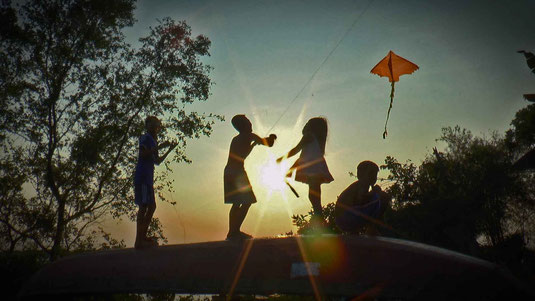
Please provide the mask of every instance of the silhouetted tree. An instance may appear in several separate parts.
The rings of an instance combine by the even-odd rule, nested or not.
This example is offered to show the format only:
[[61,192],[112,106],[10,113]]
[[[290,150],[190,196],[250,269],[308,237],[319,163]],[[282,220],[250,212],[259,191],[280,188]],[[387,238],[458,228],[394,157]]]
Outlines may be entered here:
[[[0,238],[2,249],[39,248],[56,258],[61,250],[93,247],[95,242],[94,224],[107,214],[117,218],[135,215],[132,197],[132,175],[137,153],[137,139],[143,130],[142,121],[148,114],[160,116],[165,120],[166,129],[162,134],[172,133],[180,144],[174,155],[174,162],[189,161],[184,152],[187,139],[211,134],[213,124],[221,116],[187,111],[187,104],[208,99],[211,82],[208,76],[210,67],[201,62],[200,58],[209,54],[210,40],[204,36],[192,36],[190,27],[184,22],[177,22],[167,18],[160,21],[140,42],[139,48],[134,48],[125,42],[122,29],[133,24],[134,0],[109,1],[105,0],[31,0],[18,7],[3,0],[0,12],[0,104],[1,134],[0,177],[2,193],[0,197]],[[156,219],[151,229],[161,234],[161,227]]]
[[[311,218],[313,215],[313,210],[310,210],[307,215],[301,214],[292,215],[292,223],[298,228],[296,234],[308,234],[313,231],[311,223]],[[323,231],[331,233],[341,233],[335,223],[335,202],[329,203],[324,206],[322,206],[323,214],[326,223]]]
[[496,135],[486,138],[475,137],[468,131],[458,127],[443,129],[442,136],[438,140],[447,143],[444,152],[439,152],[435,149],[433,154],[429,154],[419,167],[410,162],[403,164],[388,156],[383,167],[390,171],[389,179],[395,181],[389,190],[395,199],[392,210],[387,211],[385,215],[386,222],[406,238],[475,255],[479,254],[480,245],[497,246],[504,242],[509,236],[519,231],[514,222],[518,207],[533,214],[535,209],[530,186],[520,174],[514,172],[511,167],[514,160],[513,153],[506,147],[505,138]]
[[529,149],[535,147],[535,104],[531,104],[526,107],[521,109],[515,114],[515,118],[511,122],[512,128],[506,132],[506,140],[511,148],[515,151],[522,153]]
[[[511,122],[512,128],[506,132],[505,140],[508,148],[514,155],[516,159],[524,157],[524,159],[533,158],[533,153],[535,150],[535,104],[531,104],[526,107],[521,109],[515,114],[515,118]],[[514,208],[515,213],[512,217],[512,224],[518,228],[524,240],[535,246],[535,212],[529,210],[535,201],[535,169],[518,168],[525,171],[519,173],[520,178],[524,182],[524,186],[527,191],[527,196],[524,201]],[[515,165],[518,166],[519,161],[516,161]]]

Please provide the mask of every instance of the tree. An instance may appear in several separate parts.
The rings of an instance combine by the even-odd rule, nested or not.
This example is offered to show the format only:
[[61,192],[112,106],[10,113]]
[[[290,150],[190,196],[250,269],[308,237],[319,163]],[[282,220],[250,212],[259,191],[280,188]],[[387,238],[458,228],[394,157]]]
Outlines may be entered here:
[[421,166],[417,167],[412,163],[401,164],[391,157],[387,157],[385,166],[391,173],[388,178],[395,182],[389,189],[395,200],[392,210],[387,212],[385,216],[386,222],[401,233],[406,238],[455,250],[478,256],[481,245],[498,246],[513,234],[518,233],[518,229],[511,223],[515,215],[515,209],[521,207],[525,210],[533,212],[535,208],[530,192],[532,184],[528,185],[523,177],[512,170],[513,154],[506,146],[505,139],[497,135],[487,138],[474,137],[469,131],[457,127],[453,128],[444,128],[440,140],[446,143],[445,152],[440,152],[435,148],[433,154],[428,155]]
[[531,104],[526,107],[520,110],[515,114],[515,117],[510,124],[514,127],[506,132],[506,140],[511,148],[519,152],[525,152],[525,150],[532,148],[535,144],[535,104]]
[[[535,104],[531,104],[526,107],[521,109],[515,114],[515,118],[511,122],[512,128],[506,132],[505,141],[509,149],[517,159],[525,155],[526,151],[534,152],[535,143]],[[532,208],[535,198],[535,174],[533,169],[532,169],[519,173],[527,192],[527,196],[524,202],[514,208],[514,213],[510,222],[511,226],[516,227],[522,235],[523,239],[533,246],[535,245],[535,212],[524,207]]]
[[[211,82],[208,76],[211,67],[201,63],[201,57],[209,54],[210,40],[202,35],[192,37],[190,27],[184,22],[177,22],[168,18],[161,20],[146,37],[139,39],[141,46],[135,49],[124,41],[123,28],[133,25],[134,0],[107,1],[103,0],[33,0],[16,7],[7,2],[1,8],[0,100],[2,105],[2,125],[0,139],[2,149],[0,178],[3,182],[0,210],[1,240],[10,248],[39,248],[49,253],[52,259],[57,258],[61,251],[95,246],[93,227],[103,216],[110,214],[115,218],[135,215],[131,185],[137,152],[137,139],[143,132],[143,121],[146,115],[156,115],[164,118],[166,128],[162,135],[173,133],[179,145],[173,156],[174,162],[190,162],[185,153],[187,139],[210,135],[214,121],[223,120],[221,116],[187,111],[187,104],[208,99]],[[158,220],[150,228],[163,238]]]
[[[335,223],[335,202],[329,203],[324,206],[322,206],[322,210],[325,221],[325,226],[323,230],[324,232],[333,234],[342,232],[338,228]],[[313,210],[310,210],[307,215],[300,214],[292,215],[292,222],[297,228],[297,234],[306,234],[310,233],[314,231],[311,224],[311,219],[313,215]]]

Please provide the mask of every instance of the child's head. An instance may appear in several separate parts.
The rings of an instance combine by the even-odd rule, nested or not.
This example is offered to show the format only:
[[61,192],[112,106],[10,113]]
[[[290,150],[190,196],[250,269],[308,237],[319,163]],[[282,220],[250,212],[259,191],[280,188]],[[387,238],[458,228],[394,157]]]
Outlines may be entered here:
[[302,131],[303,136],[308,133],[314,135],[320,145],[323,155],[325,152],[325,147],[328,130],[328,126],[327,121],[324,117],[314,117],[309,120],[305,125]]
[[160,131],[161,127],[161,123],[159,119],[157,117],[153,116],[148,116],[145,120],[145,127],[147,131],[151,133],[156,134]]
[[245,133],[252,132],[252,127],[251,123],[248,118],[245,115],[241,114],[240,115],[236,115],[232,118],[231,122],[233,126],[237,131],[241,133]]
[[379,171],[379,169],[378,165],[371,161],[363,161],[357,165],[357,177],[359,181],[362,181],[372,186],[376,183],[377,179],[377,175]]

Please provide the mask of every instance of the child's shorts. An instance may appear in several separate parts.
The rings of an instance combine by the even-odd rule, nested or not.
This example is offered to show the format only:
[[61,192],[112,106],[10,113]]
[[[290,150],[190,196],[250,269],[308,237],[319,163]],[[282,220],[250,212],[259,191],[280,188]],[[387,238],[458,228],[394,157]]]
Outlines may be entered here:
[[343,214],[336,218],[336,224],[341,231],[348,232],[355,232],[360,229],[361,229],[366,225],[372,222],[379,217],[381,210],[381,203],[379,198],[364,205],[358,206],[354,206],[349,209],[345,210]]
[[153,204],[155,204],[155,200],[154,191],[153,187],[151,185],[143,184],[135,184],[135,190],[134,188],[135,196],[135,203],[139,206],[145,206]]

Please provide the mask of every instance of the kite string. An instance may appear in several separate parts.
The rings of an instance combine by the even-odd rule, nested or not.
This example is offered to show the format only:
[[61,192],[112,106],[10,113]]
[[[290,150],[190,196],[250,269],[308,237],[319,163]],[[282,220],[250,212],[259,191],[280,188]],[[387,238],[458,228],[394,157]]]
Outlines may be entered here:
[[349,33],[368,9],[374,0],[370,0],[365,8],[357,17],[348,29],[334,47],[328,54],[325,58],[305,83],[301,89],[290,102],[287,106],[285,110],[283,111],[279,117],[267,132],[270,133],[282,118],[286,114],[290,107],[292,105],[305,89],[323,66],[332,55]]

